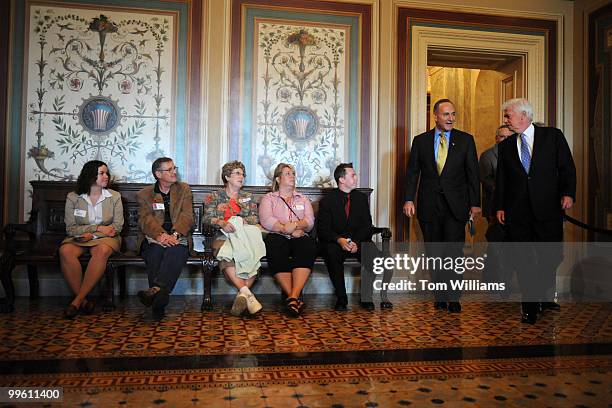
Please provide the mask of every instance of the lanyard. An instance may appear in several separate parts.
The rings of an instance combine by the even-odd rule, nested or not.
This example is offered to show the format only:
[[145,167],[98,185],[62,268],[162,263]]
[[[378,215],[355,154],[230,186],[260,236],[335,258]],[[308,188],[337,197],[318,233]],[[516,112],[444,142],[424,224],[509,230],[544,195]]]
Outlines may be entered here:
[[285,200],[282,196],[279,195],[279,196],[281,199],[289,209],[295,216],[298,220],[298,221],[302,221],[301,220],[299,217],[291,207]]

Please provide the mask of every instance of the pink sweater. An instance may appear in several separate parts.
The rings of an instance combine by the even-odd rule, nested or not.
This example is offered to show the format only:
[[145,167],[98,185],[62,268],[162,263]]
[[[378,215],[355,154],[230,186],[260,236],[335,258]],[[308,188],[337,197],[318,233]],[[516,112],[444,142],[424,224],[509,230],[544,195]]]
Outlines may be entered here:
[[278,191],[266,194],[261,200],[259,207],[259,216],[261,225],[268,231],[273,231],[273,227],[277,221],[283,223],[292,222],[300,220],[305,220],[308,224],[306,231],[312,230],[314,223],[314,213],[310,201],[306,196],[294,191],[292,198],[286,202],[291,206],[293,213],[283,201]]

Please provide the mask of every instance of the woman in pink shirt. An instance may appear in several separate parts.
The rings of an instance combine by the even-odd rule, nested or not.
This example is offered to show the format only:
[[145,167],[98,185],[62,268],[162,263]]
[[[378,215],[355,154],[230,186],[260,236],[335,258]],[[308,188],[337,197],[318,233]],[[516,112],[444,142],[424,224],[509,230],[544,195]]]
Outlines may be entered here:
[[314,239],[307,234],[314,227],[314,214],[312,206],[308,198],[295,190],[295,171],[292,165],[281,163],[275,169],[273,178],[272,191],[263,197],[259,206],[259,216],[261,225],[269,232],[265,240],[268,264],[287,298],[286,305],[288,314],[295,317],[299,316],[303,310],[304,304],[299,298],[312,270],[317,251]]

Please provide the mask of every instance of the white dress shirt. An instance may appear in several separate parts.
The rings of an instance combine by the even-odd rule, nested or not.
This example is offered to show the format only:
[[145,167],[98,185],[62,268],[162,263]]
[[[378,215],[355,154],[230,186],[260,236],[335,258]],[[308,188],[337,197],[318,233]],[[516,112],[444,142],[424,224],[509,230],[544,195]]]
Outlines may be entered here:
[[87,202],[88,206],[87,212],[89,219],[90,224],[97,225],[101,224],[103,219],[102,206],[102,202],[107,198],[109,198],[113,195],[106,189],[102,189],[102,193],[98,199],[97,203],[93,204],[88,194],[82,194],[79,196]]

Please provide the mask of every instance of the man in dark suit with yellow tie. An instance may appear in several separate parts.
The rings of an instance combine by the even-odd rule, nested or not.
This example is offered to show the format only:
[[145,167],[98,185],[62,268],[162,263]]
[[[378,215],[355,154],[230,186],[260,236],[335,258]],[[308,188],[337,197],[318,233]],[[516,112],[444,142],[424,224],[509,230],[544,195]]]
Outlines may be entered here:
[[[434,128],[415,137],[412,145],[408,164],[405,203],[403,208],[404,214],[410,217],[417,214],[426,247],[427,256],[456,257],[463,256],[462,248],[465,241],[465,225],[471,215],[480,214],[480,187],[478,159],[473,135],[454,129],[456,118],[455,105],[448,99],[441,99],[435,103],[433,109],[435,124]],[[462,275],[457,274],[452,270],[430,270],[434,282],[447,283],[447,291],[434,291],[434,309],[460,313],[459,292],[451,290],[450,281],[461,279]],[[418,186],[418,201],[415,209],[414,201]],[[446,243],[442,248],[440,244],[432,245],[431,243]]]
[[536,322],[538,312],[548,309],[557,310],[561,307],[554,301],[556,270],[562,259],[562,246],[555,243],[563,241],[563,212],[573,206],[576,188],[576,170],[570,149],[561,130],[551,127],[533,126],[533,108],[526,99],[512,99],[503,104],[504,121],[515,134],[499,144],[499,151],[495,193],[495,204],[498,222],[505,225],[510,242],[521,243],[513,246],[521,251],[511,258],[515,260],[522,296],[522,322],[532,324]]

